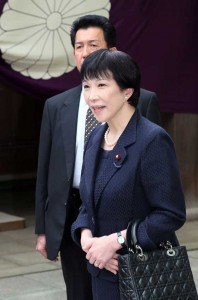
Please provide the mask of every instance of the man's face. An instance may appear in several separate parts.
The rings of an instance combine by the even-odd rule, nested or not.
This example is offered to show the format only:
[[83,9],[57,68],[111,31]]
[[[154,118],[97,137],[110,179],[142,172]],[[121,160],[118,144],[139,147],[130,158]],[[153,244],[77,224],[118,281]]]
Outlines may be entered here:
[[79,29],[76,34],[74,49],[74,57],[77,68],[80,71],[81,66],[85,58],[91,53],[96,50],[103,48],[107,49],[107,44],[104,38],[104,34],[102,29],[97,27],[90,27],[86,29]]

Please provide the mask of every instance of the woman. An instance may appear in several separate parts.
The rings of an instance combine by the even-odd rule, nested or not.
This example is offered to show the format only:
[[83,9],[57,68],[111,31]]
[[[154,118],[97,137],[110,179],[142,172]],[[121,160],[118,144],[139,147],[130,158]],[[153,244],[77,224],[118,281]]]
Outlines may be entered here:
[[82,204],[79,215],[72,227],[73,239],[80,244],[86,255],[88,262],[88,269],[92,276],[93,300],[115,300],[120,299],[118,281],[118,267],[117,256],[125,252],[126,229],[129,222],[138,219],[142,219],[137,232],[138,242],[143,249],[147,250],[156,249],[161,242],[168,240],[175,246],[178,242],[175,233],[185,222],[185,204],[173,142],[167,133],[160,127],[141,116],[136,108],[140,91],[140,74],[138,66],[129,55],[119,51],[111,51],[102,49],[94,52],[85,59],[81,71],[83,83],[85,100],[90,107],[96,118],[102,124],[94,130],[86,146],[80,189]]

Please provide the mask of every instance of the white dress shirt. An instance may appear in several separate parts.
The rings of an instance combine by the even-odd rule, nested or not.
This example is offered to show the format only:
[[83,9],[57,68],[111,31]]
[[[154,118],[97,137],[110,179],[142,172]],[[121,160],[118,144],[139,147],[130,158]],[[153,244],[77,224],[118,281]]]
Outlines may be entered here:
[[75,165],[74,170],[73,187],[75,188],[79,188],[80,180],[81,176],[81,172],[83,160],[84,145],[85,125],[87,111],[89,107],[88,106],[85,101],[83,93],[83,90],[81,93],[79,106],[78,115],[77,127],[76,140],[76,148]]

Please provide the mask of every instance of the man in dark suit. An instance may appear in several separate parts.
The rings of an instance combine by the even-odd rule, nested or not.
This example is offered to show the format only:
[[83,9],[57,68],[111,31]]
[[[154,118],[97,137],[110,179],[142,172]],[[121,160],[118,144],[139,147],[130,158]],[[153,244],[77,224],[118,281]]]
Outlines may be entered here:
[[[67,300],[92,300],[90,276],[86,269],[86,261],[85,256],[81,249],[71,240],[71,225],[76,218],[81,201],[78,190],[80,179],[84,145],[85,120],[88,107],[84,100],[81,85],[62,93],[47,100],[44,107],[40,136],[36,192],[36,205],[35,214],[36,220],[35,233],[37,234],[36,249],[47,258],[51,260],[56,260],[60,251],[62,269],[67,291]],[[79,71],[86,56],[97,49],[106,48],[116,51],[116,36],[115,29],[105,17],[99,16],[84,16],[74,22],[71,31],[71,39],[74,50],[74,54],[76,65]],[[155,93],[150,92],[145,90],[141,90],[139,110],[143,111],[144,115],[152,121],[158,123],[160,122],[160,115]]]

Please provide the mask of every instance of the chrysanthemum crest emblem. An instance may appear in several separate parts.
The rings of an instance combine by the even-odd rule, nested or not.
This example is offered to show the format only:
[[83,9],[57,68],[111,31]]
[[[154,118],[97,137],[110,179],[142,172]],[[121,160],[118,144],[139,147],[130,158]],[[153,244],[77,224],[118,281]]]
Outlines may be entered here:
[[73,56],[73,50],[70,39],[70,31],[71,25],[76,18],[88,14],[96,14],[108,17],[110,8],[110,0],[101,0],[99,1],[91,0],[25,0],[21,1],[17,0],[9,0],[5,5],[0,20],[0,48],[2,53],[2,57],[15,71],[19,72],[23,75],[36,79],[48,79],[58,77],[73,70],[75,67]]

